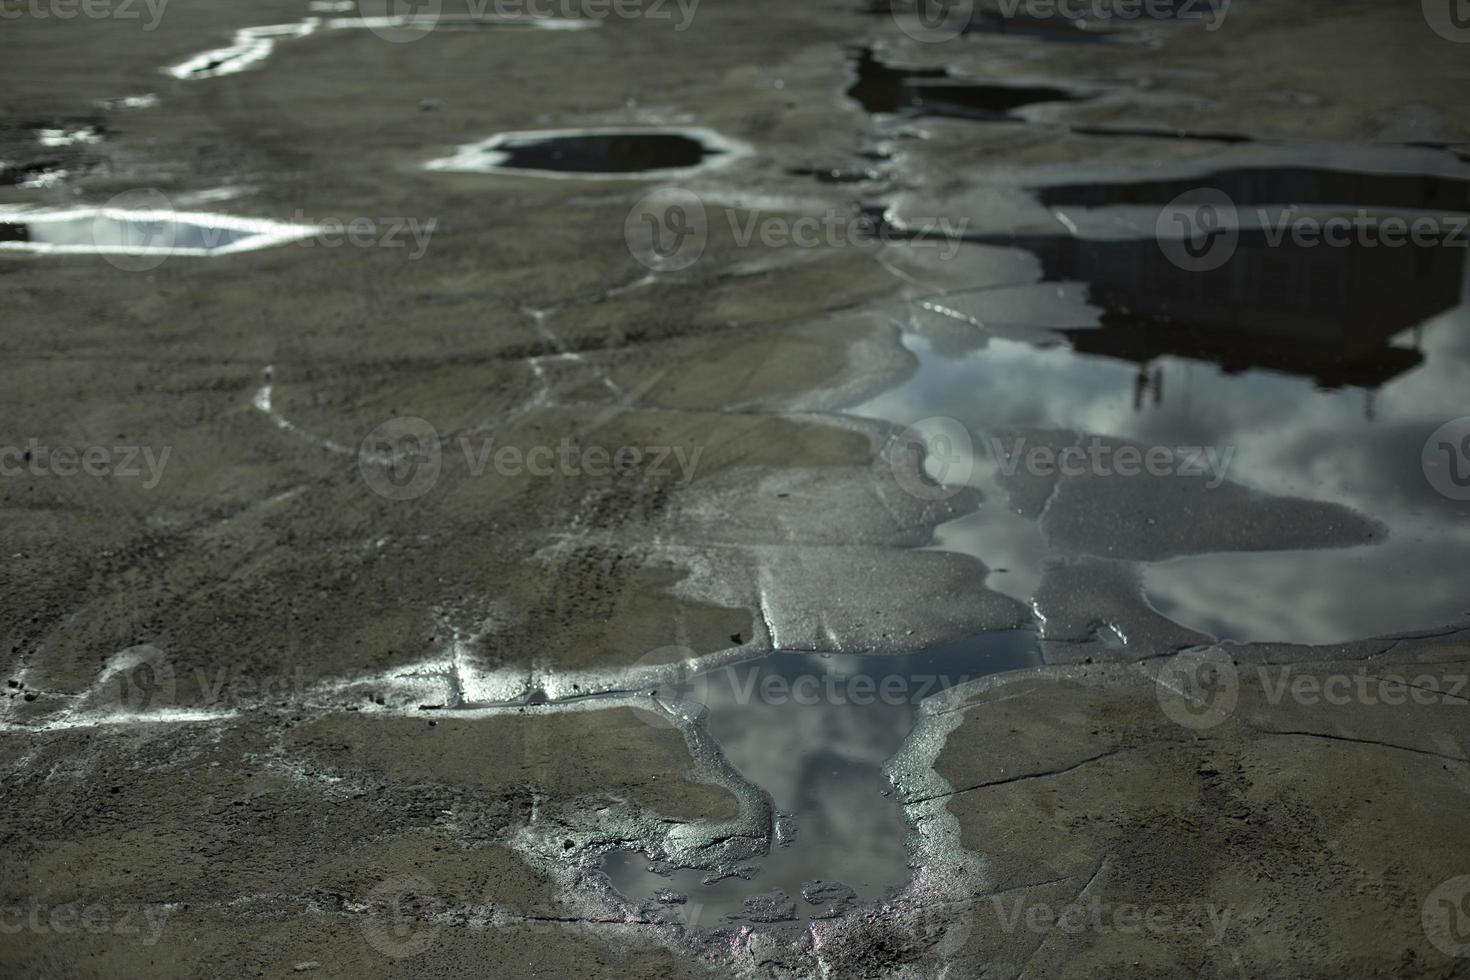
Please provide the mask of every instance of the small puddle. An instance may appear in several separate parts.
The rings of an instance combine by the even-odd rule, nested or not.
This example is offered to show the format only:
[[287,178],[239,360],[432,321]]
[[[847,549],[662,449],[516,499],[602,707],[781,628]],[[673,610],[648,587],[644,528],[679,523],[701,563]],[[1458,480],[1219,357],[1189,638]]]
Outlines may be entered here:
[[508,16],[477,16],[430,14],[405,14],[380,17],[343,17],[333,18],[309,17],[297,22],[244,28],[237,31],[229,45],[206,51],[165,69],[165,73],[180,79],[203,79],[237,73],[258,65],[270,57],[278,42],[309,37],[323,30],[367,30],[386,35],[402,34],[407,40],[433,32],[484,30],[542,30],[561,31],[587,29],[601,25],[597,20]]
[[55,254],[91,254],[137,256],[183,256],[208,257],[259,249],[309,237],[318,231],[314,227],[224,215],[156,210],[130,210],[114,208],[81,208],[52,210],[0,207],[0,250]]
[[1051,86],[1007,85],[959,79],[943,68],[911,69],[893,68],[879,61],[870,48],[862,48],[854,56],[855,80],[845,93],[870,113],[888,113],[914,117],[929,116],[988,121],[1008,119],[1016,108],[1039,103],[1075,101],[1082,97],[1073,92]]
[[599,129],[526,131],[501,133],[481,142],[464,145],[452,156],[429,161],[425,166],[429,170],[456,172],[498,173],[577,178],[644,178],[686,175],[705,167],[725,164],[748,153],[748,148],[709,130],[694,128],[670,129],[605,128]]
[[911,655],[866,655],[777,652],[761,659],[713,670],[696,678],[691,693],[708,708],[706,724],[728,761],[746,778],[770,794],[779,817],[770,853],[737,870],[658,869],[638,852],[616,851],[606,856],[602,869],[618,892],[647,912],[697,929],[739,923],[796,925],[837,915],[899,892],[910,881],[909,823],[882,767],[899,749],[915,723],[918,702],[936,692],[977,677],[1039,664],[1036,633],[1026,630],[994,631]]

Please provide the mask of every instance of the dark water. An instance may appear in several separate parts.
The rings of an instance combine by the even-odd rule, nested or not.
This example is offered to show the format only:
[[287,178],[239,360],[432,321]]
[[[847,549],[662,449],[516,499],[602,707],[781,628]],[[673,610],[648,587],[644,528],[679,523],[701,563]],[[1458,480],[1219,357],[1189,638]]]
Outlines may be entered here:
[[1164,204],[1184,193],[1206,187],[1222,190],[1238,206],[1288,203],[1298,205],[1351,205],[1409,209],[1450,210],[1470,213],[1470,180],[1425,174],[1373,173],[1310,167],[1244,167],[1217,171],[1205,177],[1166,178],[1114,183],[1096,181],[1042,186],[1034,191],[1046,206],[1079,206],[1094,207],[1130,204]]
[[[1227,639],[1322,643],[1467,623],[1470,601],[1470,495],[1445,480],[1470,468],[1470,442],[1441,430],[1470,415],[1470,252],[1461,236],[1423,243],[1352,240],[1343,245],[1299,244],[1289,234],[1273,243],[1248,204],[1313,205],[1441,213],[1465,207],[1465,180],[1301,168],[1231,170],[1200,178],[1049,187],[1039,191],[1044,201],[1092,208],[1078,224],[1203,187],[1218,187],[1239,200],[1241,222],[1224,260],[1214,268],[1181,268],[1175,240],[1150,237],[1157,208],[1133,223],[1133,237],[1100,241],[1061,236],[976,239],[1023,248],[1039,259],[1044,283],[1078,283],[1101,325],[1027,326],[1014,301],[993,316],[994,289],[958,290],[925,300],[927,329],[906,336],[919,368],[907,382],[855,410],[904,425],[935,416],[956,419],[971,436],[972,483],[987,494],[980,511],[939,528],[937,546],[973,554],[993,570],[987,585],[1030,602],[1049,562],[1080,558],[1049,536],[1046,528],[1084,524],[1115,529],[1124,541],[1161,525],[1194,529],[1189,547],[1162,561],[1129,561],[1150,604],[1181,624]],[[1341,505],[1381,523],[1387,533],[1373,543],[1311,550],[1271,547],[1215,510],[1228,495],[1178,493],[1179,479],[1135,480],[1127,494],[1061,495],[1039,513],[1012,500],[996,466],[995,433],[1050,430],[1165,447],[1211,447],[1229,455],[1228,480],[1257,492],[1263,508],[1289,498]]]
[[693,138],[675,134],[628,132],[509,140],[496,148],[507,154],[500,167],[573,173],[630,173],[695,166],[716,152]]
[[877,59],[870,48],[862,48],[854,54],[855,80],[845,93],[870,113],[888,113],[912,116],[934,116],[978,120],[1006,119],[1014,109],[1037,103],[1075,100],[1079,96],[1063,89],[1048,86],[1000,85],[954,79],[947,69],[905,69],[889,67]]
[[1172,356],[1217,363],[1227,374],[1262,369],[1310,378],[1322,387],[1375,387],[1422,364],[1424,355],[1412,344],[1390,343],[1402,332],[1458,304],[1465,288],[1465,249],[1440,245],[1298,245],[1288,238],[1273,245],[1263,231],[1242,231],[1229,261],[1216,269],[1187,270],[1172,262],[1155,240],[1086,241],[1060,236],[1015,241],[1040,258],[1046,280],[1086,282],[1089,302],[1104,309],[1103,328],[1062,331],[1075,351],[1146,365],[1159,357]]
[[[708,707],[708,728],[733,766],[770,795],[780,816],[776,843],[769,854],[752,862],[754,875],[710,881],[706,870],[681,869],[666,876],[651,872],[645,855],[624,851],[608,854],[603,869],[617,890],[635,903],[663,907],[664,913],[692,926],[713,927],[730,921],[801,922],[831,915],[901,889],[908,882],[907,822],[882,768],[913,727],[919,700],[967,679],[1037,664],[1036,635],[1026,630],[992,632],[915,654],[896,656],[830,655],[783,652],[702,675],[691,692]],[[660,893],[672,893],[682,899],[660,904]]]

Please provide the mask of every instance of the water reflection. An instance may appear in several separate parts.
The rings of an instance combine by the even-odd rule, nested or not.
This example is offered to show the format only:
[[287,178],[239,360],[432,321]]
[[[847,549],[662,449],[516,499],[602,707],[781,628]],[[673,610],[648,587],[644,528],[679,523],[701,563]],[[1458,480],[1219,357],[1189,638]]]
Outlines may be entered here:
[[713,927],[727,921],[802,922],[837,914],[856,903],[868,903],[901,889],[908,882],[907,823],[882,769],[912,728],[919,700],[970,678],[1036,664],[1036,634],[1026,630],[991,632],[915,654],[890,656],[828,655],[784,652],[703,675],[698,698],[708,706],[708,728],[733,766],[771,796],[780,817],[776,845],[754,864],[753,876],[712,879],[709,872],[682,868],[665,875],[651,872],[645,856],[625,851],[611,853],[603,867],[618,892],[691,926]]
[[93,254],[211,256],[263,248],[309,237],[318,231],[314,227],[232,216],[156,210],[109,208],[77,208],[57,210],[0,208],[0,249],[50,253],[89,253]]
[[[976,555],[994,570],[986,585],[1022,601],[1032,600],[1048,557],[1067,557],[1047,541],[1037,515],[1017,513],[1000,481],[987,436],[1015,426],[1097,433],[1150,446],[1232,447],[1229,480],[1265,493],[1342,504],[1387,524],[1388,540],[1368,546],[1322,551],[1232,553],[1239,529],[1221,524],[1208,507],[1176,517],[1214,530],[1217,543],[1195,555],[1143,565],[1143,583],[1151,604],[1182,625],[1222,637],[1319,643],[1460,623],[1470,608],[1470,569],[1462,559],[1470,542],[1470,507],[1438,495],[1426,481],[1419,459],[1425,440],[1442,422],[1468,414],[1464,393],[1470,389],[1470,307],[1457,306],[1395,338],[1386,349],[1394,352],[1417,336],[1416,363],[1374,387],[1348,385],[1328,390],[1317,384],[1321,372],[1264,370],[1244,365],[1225,367],[1167,353],[1149,352],[1145,369],[1150,379],[1140,399],[1139,366],[1061,344],[991,338],[982,349],[943,357],[920,335],[905,339],[920,365],[910,381],[854,411],[906,424],[935,414],[959,419],[975,434],[973,483],[988,495],[979,512],[938,529],[935,545]],[[1141,482],[1131,510],[1096,512],[1090,519],[1115,524],[1162,519],[1158,503]]]
[[[1050,561],[1086,555],[1147,558],[1138,566],[1148,602],[1183,626],[1226,638],[1321,643],[1463,623],[1470,610],[1470,571],[1460,557],[1470,543],[1470,506],[1435,492],[1420,457],[1430,434],[1447,421],[1470,414],[1470,254],[1463,235],[1391,245],[1367,235],[1336,245],[1271,235],[1269,222],[1304,203],[1340,215],[1347,207],[1368,208],[1378,219],[1398,208],[1455,229],[1445,212],[1470,208],[1470,181],[1435,175],[1361,173],[1302,168],[1241,168],[1194,178],[1156,178],[1124,184],[1053,185],[1036,191],[1043,203],[1064,208],[1077,236],[978,239],[981,244],[1018,246],[1039,259],[1044,283],[1081,285],[1098,325],[1055,328],[1055,315],[1026,327],[1008,292],[1004,335],[986,329],[994,286],[926,301],[923,310],[954,306],[942,327],[922,313],[905,341],[920,363],[909,381],[853,411],[906,425],[934,415],[956,418],[974,435],[972,482],[987,494],[982,510],[938,529],[935,546],[974,554],[993,570],[987,585],[1022,601],[1033,600]],[[1038,440],[1122,439],[1146,447],[1211,447],[1230,454],[1228,481],[1220,491],[1184,493],[1177,478],[1162,476],[1133,480],[1125,491],[1092,473],[1036,481],[1019,500],[1017,479],[1000,474],[997,436]],[[1241,207],[1227,258],[1215,268],[1184,268],[1151,236],[1160,203],[1202,186],[1225,192]],[[1383,523],[1386,538],[1344,535],[1333,548],[1306,551],[1282,514],[1315,518],[1326,535],[1355,519],[1344,510],[1302,508],[1303,500],[1347,508]],[[1238,523],[1242,487],[1261,525],[1283,527],[1278,536]],[[1150,549],[1127,544],[1162,532],[1185,545]],[[967,323],[968,343],[954,343],[955,322]]]

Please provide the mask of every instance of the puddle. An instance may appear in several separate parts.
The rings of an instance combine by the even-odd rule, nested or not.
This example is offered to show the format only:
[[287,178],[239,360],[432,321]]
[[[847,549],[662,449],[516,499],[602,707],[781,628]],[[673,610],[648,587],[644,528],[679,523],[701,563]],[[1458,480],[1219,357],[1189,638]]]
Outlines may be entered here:
[[455,155],[426,162],[425,169],[454,172],[498,173],[592,179],[652,178],[686,175],[707,167],[724,165],[750,152],[748,147],[703,128],[611,128],[546,130],[501,133],[481,142],[461,146]]
[[[1470,249],[1452,244],[1301,246],[1286,237],[1273,247],[1261,229],[1245,227],[1228,261],[1215,270],[1185,271],[1170,262],[1154,239],[1087,241],[1064,237],[989,240],[1022,247],[1039,258],[1045,282],[1079,284],[1101,323],[1051,329],[1042,300],[1057,290],[1035,290],[1036,323],[1030,328],[1012,293],[984,288],[935,296],[917,305],[915,316],[928,330],[904,337],[919,366],[908,382],[850,411],[904,425],[934,416],[958,419],[974,440],[966,454],[986,501],[978,512],[937,529],[936,546],[972,554],[992,569],[986,585],[1029,604],[1050,562],[1076,560],[1081,553],[1115,560],[1156,547],[1162,557],[1133,559],[1149,604],[1177,622],[1221,639],[1323,643],[1461,624],[1470,613],[1470,567],[1460,558],[1470,546],[1470,505],[1435,491],[1421,457],[1432,432],[1467,413],[1463,395],[1470,383]],[[1046,201],[1096,207],[1166,200],[1193,187],[1218,186],[1248,202],[1442,210],[1464,206],[1465,182],[1448,178],[1289,169],[1235,170],[1204,178],[1044,188]],[[1029,495],[998,468],[1020,437],[1041,444],[1049,432],[1065,444],[1099,436],[1181,451],[1196,447],[1230,453],[1223,490],[1185,488],[1182,476],[1138,478],[1114,493],[1123,477],[1050,480]],[[1284,513],[1300,513],[1326,541],[1352,517],[1340,507],[1381,523],[1388,532],[1370,543],[1347,536],[1339,546],[1305,546],[1258,531]],[[1074,541],[1078,530],[1097,546],[1078,552],[1056,540]]]
[[1032,189],[1047,207],[1098,207],[1123,205],[1166,204],[1182,194],[1201,188],[1215,188],[1227,194],[1237,207],[1288,203],[1296,205],[1351,205],[1401,209],[1448,210],[1470,213],[1470,180],[1435,175],[1404,173],[1371,173],[1308,167],[1245,167],[1218,171],[1203,177],[1178,177],[1116,183],[1095,182],[1051,185]]
[[406,14],[386,17],[342,17],[334,18],[308,17],[298,22],[238,29],[229,45],[203,52],[163,71],[178,79],[202,79],[237,73],[258,65],[270,57],[278,42],[309,37],[323,30],[363,29],[390,35],[396,32],[418,36],[433,32],[479,30],[581,30],[599,26],[599,22],[581,19],[504,16],[454,16],[427,14]]
[[157,210],[133,210],[113,208],[78,208],[55,210],[0,207],[0,250],[53,254],[92,254],[134,256],[215,256],[255,250],[309,237],[318,231],[313,227],[225,215]]
[[1217,363],[1227,374],[1263,369],[1308,378],[1323,387],[1375,387],[1421,364],[1424,357],[1411,345],[1390,343],[1398,334],[1463,301],[1465,248],[1430,245],[1325,247],[1296,245],[1286,238],[1274,246],[1262,230],[1241,231],[1232,258],[1218,269],[1190,271],[1171,263],[1155,240],[1087,241],[1063,237],[1011,240],[1040,258],[1046,280],[1085,282],[1089,302],[1104,309],[1101,329],[1061,330],[1076,352],[1116,358],[1142,366],[1166,355]]
[[619,893],[649,912],[694,928],[712,928],[733,923],[780,923],[794,928],[813,919],[830,917],[900,892],[910,881],[909,825],[883,768],[913,727],[920,699],[975,677],[1038,664],[1035,632],[1013,630],[988,633],[914,654],[893,656],[778,652],[761,659],[714,670],[695,679],[693,696],[708,707],[707,726],[728,760],[745,777],[770,794],[778,814],[776,839],[769,852],[738,874],[719,878],[704,870],[670,869],[655,874],[644,854],[617,850],[605,858],[603,870]]
[[889,67],[876,58],[871,48],[861,48],[854,57],[855,80],[845,93],[870,113],[888,113],[913,117],[930,116],[988,121],[1012,118],[1013,110],[1032,104],[1078,100],[1081,96],[1063,89],[1047,86],[1005,85],[957,79],[944,68],[906,69]]

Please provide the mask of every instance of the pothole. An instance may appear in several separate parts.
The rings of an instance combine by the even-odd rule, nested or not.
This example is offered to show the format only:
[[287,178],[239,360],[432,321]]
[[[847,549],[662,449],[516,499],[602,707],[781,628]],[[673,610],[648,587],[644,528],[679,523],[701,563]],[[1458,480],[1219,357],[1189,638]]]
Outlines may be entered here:
[[455,155],[429,161],[424,167],[435,171],[515,174],[594,179],[658,178],[687,175],[706,167],[723,166],[749,153],[749,147],[707,129],[697,128],[611,128],[544,130],[501,133],[480,142],[461,146]]
[[777,814],[769,853],[734,867],[693,869],[651,863],[646,855],[624,849],[606,854],[602,868],[615,889],[644,914],[697,929],[742,923],[795,928],[815,919],[831,918],[893,896],[908,886],[914,859],[907,844],[911,828],[899,798],[884,769],[914,726],[919,703],[926,697],[976,677],[1033,666],[1039,662],[1036,633],[1027,630],[994,631],[910,655],[867,655],[776,652],[760,659],[714,669],[687,679],[678,692],[659,692],[704,709],[704,724],[728,760],[746,779],[770,794]]

